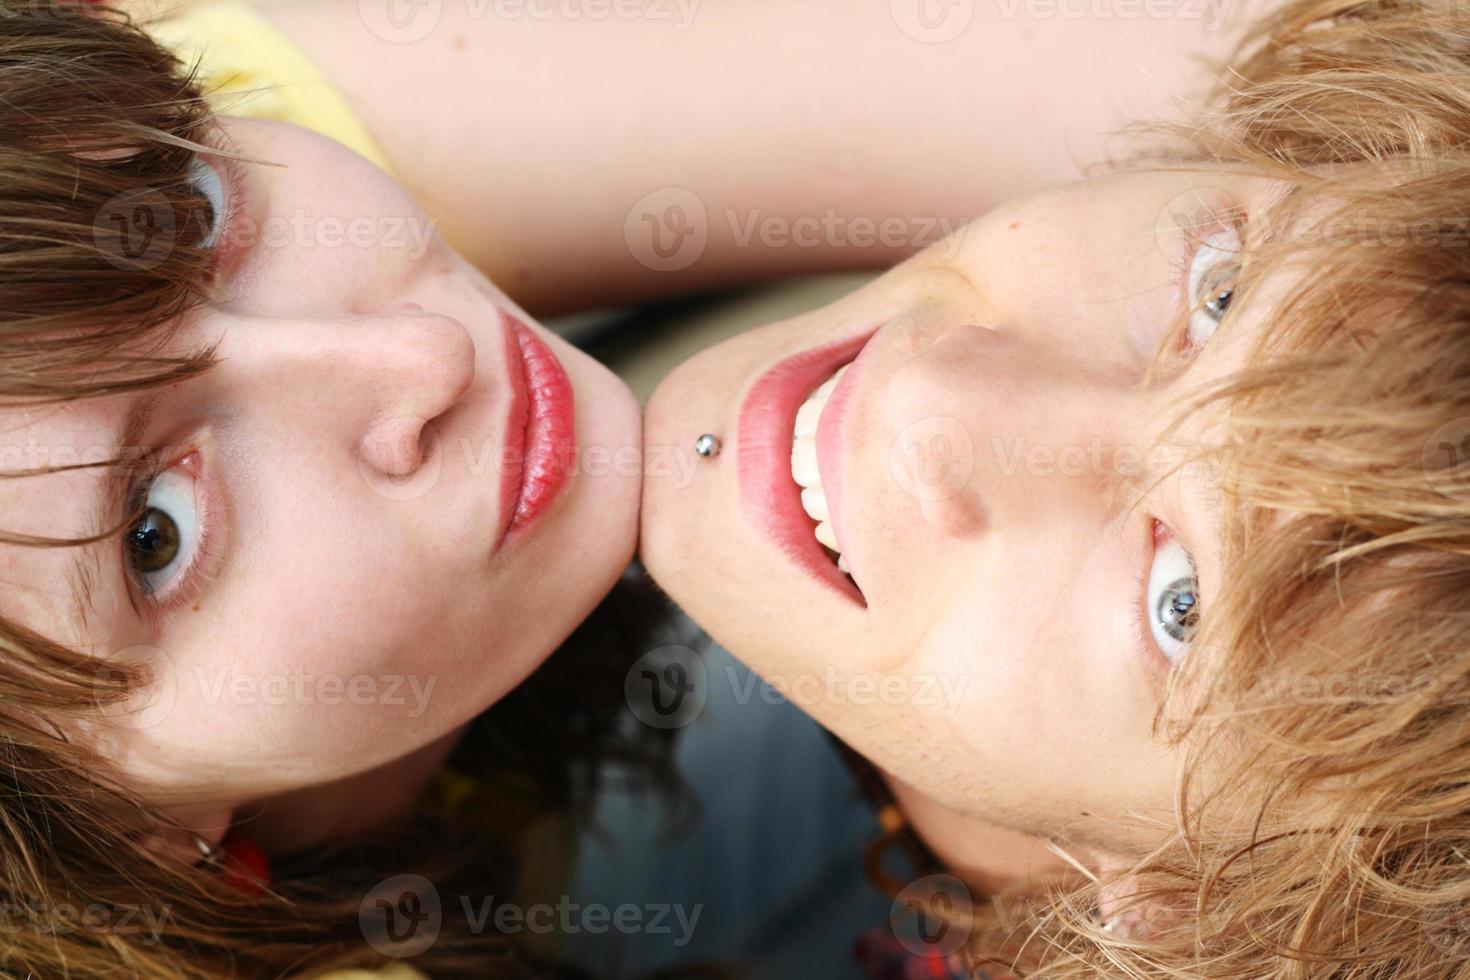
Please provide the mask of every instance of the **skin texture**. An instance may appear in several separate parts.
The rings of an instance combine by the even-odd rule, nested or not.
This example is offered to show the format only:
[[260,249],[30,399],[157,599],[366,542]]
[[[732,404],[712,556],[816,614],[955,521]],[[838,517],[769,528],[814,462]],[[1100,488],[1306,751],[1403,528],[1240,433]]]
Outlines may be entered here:
[[[1014,194],[1067,178],[1106,150],[1108,130],[1140,114],[1169,113],[1177,97],[1204,83],[1190,57],[1223,55],[1244,23],[1227,8],[1183,4],[1162,16],[1082,16],[979,3],[954,39],[917,38],[885,4],[708,3],[647,17],[504,16],[483,4],[422,5],[438,17],[423,34],[384,36],[383,9],[349,0],[274,5],[267,13],[338,85],[386,152],[406,191],[339,149],[286,127],[227,123],[244,152],[288,165],[250,170],[248,199],[258,222],[408,218],[413,232],[442,231],[422,257],[394,248],[329,246],[297,237],[223,258],[220,301],[184,326],[179,344],[219,341],[224,362],[206,378],[167,391],[140,444],[178,447],[177,485],[210,488],[209,512],[226,517],[197,588],[154,616],[124,595],[118,554],[91,549],[85,583],[62,575],[72,553],[2,549],[10,612],[102,657],[126,654],[167,667],[145,727],[131,731],[121,718],[87,731],[138,786],[172,805],[205,838],[217,838],[245,803],[273,803],[252,830],[282,851],[373,824],[408,801],[464,723],[528,674],[612,583],[635,538],[637,468],[606,462],[637,443],[636,408],[619,383],[551,337],[576,386],[580,445],[603,452],[597,474],[588,466],[534,536],[488,557],[484,528],[495,508],[493,428],[501,354],[490,307],[551,312],[734,283],[777,272],[875,266],[907,256],[948,228]],[[13,528],[47,535],[93,532],[89,474],[21,480],[4,488]],[[121,399],[11,416],[0,445],[97,452],[126,406]],[[655,269],[632,233],[667,216],[664,190],[690,190],[707,216],[708,244],[686,268]],[[432,421],[444,466],[423,493],[397,500],[394,481],[417,485],[414,443],[423,429],[408,419]],[[839,230],[802,244],[774,242],[751,229],[834,216]],[[312,686],[322,678],[378,678],[361,697]],[[895,219],[899,237],[865,241],[856,229]],[[99,610],[84,624],[65,611],[78,597]]]
[[[689,448],[702,430],[719,434],[726,448],[682,486],[650,470],[645,480],[641,550],[654,577],[724,645],[885,771],[910,817],[943,859],[983,881],[1057,863],[1042,842],[1053,839],[1100,862],[1136,852],[1172,821],[1172,786],[1182,751],[1153,740],[1150,726],[1171,664],[1140,623],[1150,565],[1171,539],[1193,555],[1203,609],[1221,580],[1211,480],[1197,468],[1180,470],[1149,486],[1171,457],[1147,453],[1174,414],[1170,405],[1238,368],[1282,280],[1274,274],[1255,295],[1236,298],[1203,348],[1181,346],[1152,387],[1142,385],[1144,365],[1186,305],[1180,277],[1201,238],[1226,225],[1232,204],[1247,213],[1240,237],[1249,249],[1251,219],[1284,185],[1254,176],[1143,172],[1090,179],[1016,200],[831,306],[742,335],[690,359],[664,381],[646,409],[647,443]],[[866,600],[866,607],[804,571],[764,534],[743,505],[738,482],[740,405],[756,380],[786,357],[879,327],[858,364],[837,464],[843,491],[834,506],[839,545]],[[1183,419],[1177,438],[1208,440],[1216,419],[1201,412]]]
[[[568,0],[318,0],[271,5],[267,12],[347,95],[405,183],[442,221],[446,238],[527,308],[539,313],[659,296],[816,269],[884,267],[1003,201],[1076,176],[1117,147],[1112,131],[1139,118],[1175,118],[1210,82],[1209,63],[1225,57],[1249,21],[1270,11],[1275,1],[1164,0],[1160,2],[904,0],[855,4],[844,0],[643,0],[639,3]],[[673,234],[667,214],[675,187],[691,194],[677,199],[707,236],[700,255],[676,270],[651,267],[639,243],[645,215]],[[757,231],[830,216],[832,228],[796,242]],[[899,220],[896,234],[878,240],[862,227]]]
[[[216,342],[219,362],[203,376],[163,389],[137,445],[159,454],[171,487],[152,499],[207,536],[205,556],[149,596],[127,584],[125,552],[117,538],[79,550],[0,546],[7,613],[101,658],[141,659],[157,675],[130,710],[112,709],[85,730],[129,781],[215,839],[245,806],[273,800],[251,832],[286,850],[384,819],[411,796],[461,726],[525,678],[609,590],[633,553],[639,485],[639,413],[632,395],[607,370],[537,326],[573,381],[578,454],[568,486],[541,519],[499,543],[500,459],[508,407],[505,342],[498,310],[517,311],[515,304],[435,236],[426,248],[351,244],[332,237],[331,219],[365,219],[385,239],[392,227],[431,228],[426,216],[393,180],[336,143],[291,126],[224,119],[219,140],[249,156],[286,164],[242,167],[229,182],[238,193],[222,236],[212,302],[184,320],[175,341],[181,348]],[[32,446],[49,459],[103,455],[132,395],[4,414],[3,451],[16,469]],[[99,472],[87,470],[5,481],[7,528],[37,534],[74,536],[93,532]],[[75,588],[69,567],[80,554],[86,585]],[[197,503],[198,521],[185,521],[180,500]],[[90,611],[83,623],[71,611],[79,593]]]

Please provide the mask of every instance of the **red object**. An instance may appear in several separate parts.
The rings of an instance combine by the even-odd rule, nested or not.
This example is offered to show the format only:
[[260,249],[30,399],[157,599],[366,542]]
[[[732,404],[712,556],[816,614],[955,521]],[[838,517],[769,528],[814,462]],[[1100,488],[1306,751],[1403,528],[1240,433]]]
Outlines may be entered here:
[[222,879],[248,895],[260,895],[265,893],[270,883],[270,861],[264,849],[252,837],[231,829],[219,843],[219,849],[223,852],[218,872]]
[[512,401],[502,448],[502,538],[531,526],[548,508],[568,482],[575,456],[574,390],[568,375],[550,347],[523,322],[506,311],[500,311],[506,327],[507,359],[507,379]]

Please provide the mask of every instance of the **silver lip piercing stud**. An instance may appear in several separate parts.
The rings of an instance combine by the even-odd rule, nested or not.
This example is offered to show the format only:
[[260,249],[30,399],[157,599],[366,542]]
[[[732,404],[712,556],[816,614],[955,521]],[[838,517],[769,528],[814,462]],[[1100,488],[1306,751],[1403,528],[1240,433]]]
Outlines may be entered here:
[[722,448],[720,440],[714,434],[706,433],[699,436],[695,442],[695,452],[702,457],[708,458],[718,455]]

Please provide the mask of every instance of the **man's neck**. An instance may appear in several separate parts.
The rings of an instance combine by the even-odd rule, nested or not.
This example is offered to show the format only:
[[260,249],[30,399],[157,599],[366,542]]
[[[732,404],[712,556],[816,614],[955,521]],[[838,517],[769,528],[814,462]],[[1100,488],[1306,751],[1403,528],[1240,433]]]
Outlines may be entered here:
[[1005,886],[1022,883],[1072,868],[1070,864],[1051,850],[1043,839],[981,820],[941,805],[884,773],[884,779],[910,825],[937,859],[970,887],[983,894],[996,892]]

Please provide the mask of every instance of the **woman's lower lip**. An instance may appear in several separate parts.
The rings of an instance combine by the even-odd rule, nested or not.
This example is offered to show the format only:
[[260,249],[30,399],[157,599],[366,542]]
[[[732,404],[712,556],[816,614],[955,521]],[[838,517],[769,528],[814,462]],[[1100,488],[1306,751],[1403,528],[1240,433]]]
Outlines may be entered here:
[[574,392],[567,373],[548,345],[518,318],[502,310],[505,332],[507,375],[512,398],[504,435],[501,498],[501,540],[525,531],[546,513],[568,481],[575,449]]
[[792,433],[798,408],[817,386],[842,365],[854,359],[876,330],[795,355],[774,366],[757,380],[742,403],[738,424],[738,481],[742,505],[772,541],[810,575],[859,605],[864,605],[862,594],[838,568],[812,534],[812,522],[801,505],[799,488],[791,474]]

